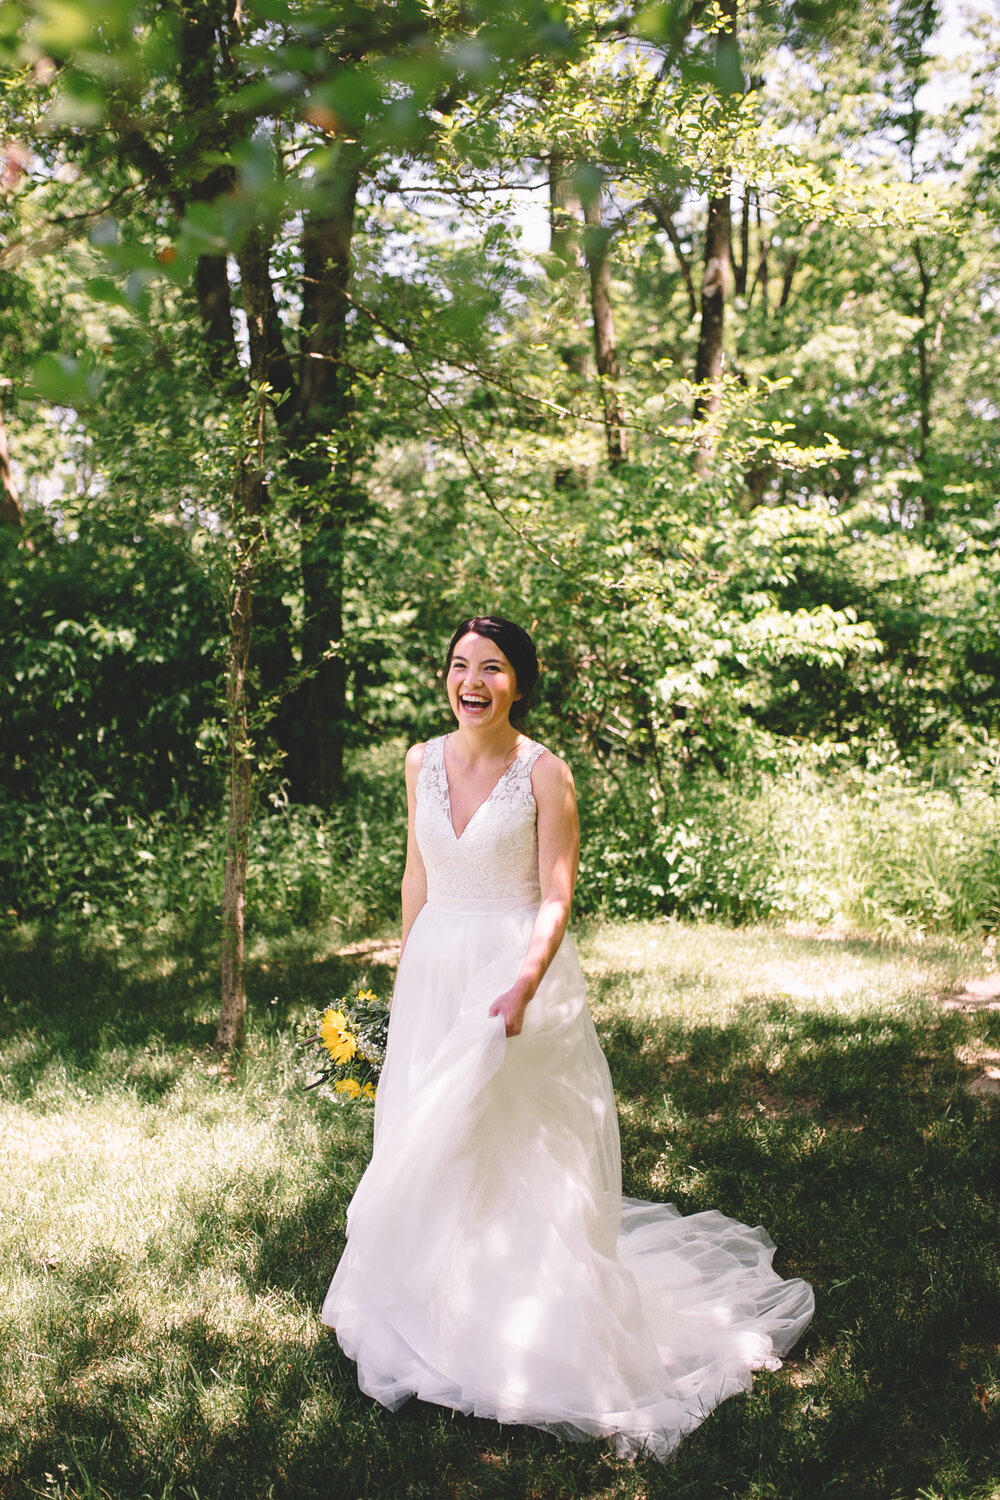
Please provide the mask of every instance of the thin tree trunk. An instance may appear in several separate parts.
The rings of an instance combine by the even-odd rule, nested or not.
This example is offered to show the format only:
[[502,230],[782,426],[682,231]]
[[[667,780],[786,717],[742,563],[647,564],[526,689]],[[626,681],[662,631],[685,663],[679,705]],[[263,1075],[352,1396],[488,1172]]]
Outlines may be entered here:
[[261,521],[265,499],[263,460],[266,393],[259,392],[251,450],[239,463],[233,490],[233,523],[237,544],[237,558],[230,582],[229,629],[226,693],[229,764],[229,790],[224,881],[221,918],[221,1001],[219,1023],[214,1045],[220,1051],[239,1047],[244,1036],[246,1007],[245,972],[245,922],[248,846],[254,796],[252,744],[246,693],[250,655],[254,585],[262,536]]
[[931,285],[931,273],[927,267],[919,240],[913,245],[919,275],[920,289],[916,310],[919,321],[916,337],[918,360],[918,385],[919,431],[918,458],[922,466],[926,462],[931,436],[931,408],[933,381],[931,362],[931,352],[928,340],[928,314]]
[[[229,163],[219,164],[232,146],[233,120],[219,109],[219,76],[228,70],[230,43],[239,37],[242,27],[238,12],[232,12],[226,0],[207,0],[201,5],[183,5],[178,9],[178,80],[185,109],[191,118],[198,120],[206,165],[192,179],[172,191],[179,216],[192,203],[211,203],[234,188],[235,172]],[[216,382],[239,379],[239,367],[226,255],[207,254],[197,257],[194,279],[210,374]]]
[[566,158],[554,153],[548,159],[550,251],[571,270],[580,266],[580,227],[581,205],[567,174]]
[[[198,258],[194,280],[202,325],[206,340],[209,371],[215,381],[238,377],[239,368],[235,350],[235,334],[226,256],[204,255]],[[203,201],[212,201],[217,194],[213,184],[199,184],[199,192],[191,201],[197,201],[203,194]]]
[[329,805],[342,789],[344,740],[347,720],[347,673],[338,649],[342,637],[345,533],[350,517],[359,510],[360,498],[354,481],[355,439],[351,426],[353,397],[345,353],[355,211],[361,164],[359,148],[343,144],[341,156],[326,175],[323,209],[310,213],[303,228],[303,325],[306,331],[297,396],[288,431],[295,475],[303,497],[301,559],[305,609],[301,662],[308,675],[301,688],[290,697],[285,709],[289,777],[296,799]]
[[[788,258],[785,262],[782,283],[782,287],[777,310],[782,312],[789,302],[796,272],[800,261],[800,249],[791,250]],[[819,227],[819,220],[813,220],[803,229],[800,242],[801,246],[806,246],[813,235]]]
[[[551,253],[565,264],[575,284],[582,265],[581,250],[581,224],[582,206],[569,178],[565,158],[557,154],[549,156],[549,212]],[[582,379],[588,375],[588,360],[584,322],[579,298],[580,292],[574,289],[575,305],[568,331],[572,337],[559,345],[558,353],[569,370]]]
[[250,659],[255,592],[263,533],[262,520],[267,504],[264,464],[265,421],[268,390],[269,312],[272,296],[267,242],[257,231],[248,235],[239,255],[243,305],[247,320],[251,383],[258,393],[248,451],[240,459],[233,485],[233,529],[237,557],[230,581],[226,693],[229,795],[221,927],[221,1006],[215,1048],[225,1051],[240,1045],[244,1033],[246,1005],[245,976],[245,918],[248,846],[254,801],[253,748],[247,700],[247,682]]
[[[702,470],[710,457],[712,442],[710,418],[720,407],[724,350],[723,341],[725,308],[732,268],[731,172],[728,166],[723,170],[718,188],[709,199],[701,296],[701,321],[694,379],[700,389],[695,401],[693,415],[705,427],[696,461],[696,469]],[[737,0],[720,0],[720,8],[726,24],[716,35],[716,51],[719,58],[733,45],[737,32]]]
[[[224,876],[220,921],[220,1011],[214,1046],[222,1052],[238,1047],[244,1037],[246,1010],[245,967],[245,921],[248,849],[254,794],[252,743],[247,697],[255,588],[266,499],[263,465],[267,372],[252,310],[260,267],[251,263],[252,275],[241,262],[244,304],[250,332],[250,378],[257,388],[256,404],[234,477],[231,497],[233,561],[228,578],[228,638],[226,651],[227,811]],[[219,106],[219,76],[228,70],[230,47],[241,31],[240,14],[223,0],[209,0],[205,5],[181,7],[178,31],[179,85],[185,110],[198,127],[207,163],[226,154],[231,128]],[[213,254],[198,257],[194,281],[210,376],[233,400],[245,399],[246,386],[239,361],[226,256]],[[171,192],[179,215],[193,202],[210,202],[233,187],[231,167],[213,164]]]
[[761,293],[763,318],[767,319],[770,310],[769,305],[768,276],[769,264],[770,238],[764,235],[760,199],[758,194],[756,204],[756,219],[759,250],[758,268],[748,301],[748,308],[752,301],[755,289],[759,284]]
[[692,321],[697,317],[698,305],[690,264],[684,252],[674,224],[671,210],[661,197],[653,194],[648,201],[651,210],[659,225],[666,233],[674,251],[688,296],[690,316]]
[[734,289],[737,296],[746,295],[749,257],[750,207],[752,189],[745,185],[743,190],[740,229],[740,262],[734,269]]
[[701,325],[696,359],[695,384],[708,387],[697,396],[694,408],[695,420],[703,420],[718,409],[721,401],[719,388],[723,367],[723,340],[725,307],[730,275],[730,231],[731,219],[729,182],[727,177],[724,189],[709,200],[705,248],[704,270],[701,293]]
[[586,256],[590,275],[592,316],[597,370],[601,391],[609,466],[613,469],[620,465],[626,455],[627,443],[618,384],[619,377],[613,308],[610,297],[610,267],[608,257],[608,240],[604,230],[600,197],[596,194],[585,206],[585,220],[590,231],[586,240]]
[[[11,468],[7,431],[1,401],[0,404],[0,524],[11,527],[24,536],[24,516],[18,489]],[[0,391],[11,383],[7,380],[0,380]],[[24,545],[29,546],[25,538]]]
[[754,467],[746,471],[744,479],[748,499],[741,508],[745,510],[751,510],[762,503],[766,494],[767,486],[771,479],[774,471],[772,466]]
[[799,255],[797,251],[792,251],[785,263],[781,291],[778,303],[778,311],[783,311],[787,305],[790,297],[795,274],[798,265]]

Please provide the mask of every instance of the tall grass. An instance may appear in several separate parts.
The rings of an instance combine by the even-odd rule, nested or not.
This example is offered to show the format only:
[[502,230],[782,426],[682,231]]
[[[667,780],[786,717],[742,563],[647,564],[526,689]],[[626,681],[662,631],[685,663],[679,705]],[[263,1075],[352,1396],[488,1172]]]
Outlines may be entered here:
[[963,1086],[1000,1047],[1000,1012],[942,1013],[937,1000],[981,965],[978,945],[929,940],[918,945],[662,922],[594,925],[582,933],[582,955],[620,1103],[626,1192],[764,1223],[777,1241],[779,1268],[814,1281],[818,1316],[790,1363],[717,1411],[666,1466],[623,1463],[602,1443],[582,1446],[413,1403],[390,1415],[358,1393],[353,1367],[318,1321],[318,1306],[342,1244],[344,1210],[369,1152],[369,1112],[303,1093],[291,1034],[300,1013],[363,981],[385,994],[392,973],[362,956],[337,955],[338,939],[315,931],[298,941],[258,936],[251,971],[251,1029],[245,1052],[227,1068],[210,1052],[216,994],[211,953],[113,932],[109,942],[23,926],[4,939],[0,1015],[0,1148],[5,1210],[0,1225],[0,1491],[6,1499],[232,1500],[236,1497],[593,1500],[802,1500],[830,1496],[920,1500],[989,1500],[1000,1486],[1000,1137],[993,1108]]
[[[866,770],[822,771],[807,762],[782,772],[724,779],[703,776],[676,789],[668,799],[637,769],[615,777],[591,764],[579,772],[583,849],[577,908],[590,916],[710,918],[734,923],[792,919],[879,935],[994,934],[1000,929],[1000,774],[990,769],[935,783],[893,763]],[[15,806],[0,799],[0,917],[115,926],[122,935],[162,931],[214,932],[221,897],[222,817],[134,816],[104,807]],[[250,847],[248,916],[251,932],[263,938],[332,922],[344,933],[374,929],[396,917],[405,835],[402,746],[388,746],[361,759],[341,804],[331,812],[290,804],[278,791],[262,797]]]
[[760,779],[748,790],[738,781],[697,782],[667,804],[661,799],[651,816],[647,789],[626,783],[582,801],[584,829],[581,897],[590,910],[623,915],[671,914],[722,919],[733,922],[791,918],[878,934],[995,933],[1000,926],[1000,787],[968,781],[947,790],[882,769],[879,774],[823,774],[806,768]]
[[[225,838],[223,813],[188,815],[181,809],[140,816],[100,802],[82,809],[69,804],[24,805],[7,802],[0,795],[0,917],[10,921],[41,919],[72,927],[91,924],[106,932],[110,924],[121,934],[142,934],[157,926],[190,932],[215,931],[220,906]],[[391,769],[355,781],[332,812],[290,803],[282,791],[262,792],[251,832],[248,874],[248,921],[252,934],[273,935],[332,920],[342,929],[362,929],[384,919],[396,907],[405,845],[406,808],[399,757],[391,757]]]

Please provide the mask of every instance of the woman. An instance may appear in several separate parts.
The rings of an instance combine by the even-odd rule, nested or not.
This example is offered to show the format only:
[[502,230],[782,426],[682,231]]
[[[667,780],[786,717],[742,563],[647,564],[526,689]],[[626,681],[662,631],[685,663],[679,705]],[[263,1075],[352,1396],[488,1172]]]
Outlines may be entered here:
[[348,1243],[324,1304],[323,1317],[357,1365],[360,1388],[392,1409],[412,1395],[478,1415],[543,1427],[569,1437],[608,1436],[627,1456],[649,1451],[662,1459],[720,1400],[749,1385],[752,1368],[776,1365],[813,1314],[812,1292],[803,1281],[782,1282],[770,1267],[773,1246],[765,1234],[709,1211],[682,1219],[672,1206],[622,1199],[619,1141],[610,1076],[587,1008],[583,977],[566,929],[577,869],[578,829],[572,777],[564,762],[519,732],[539,672],[534,647],[522,629],[497,616],[463,620],[446,653],[446,685],[457,729],[408,752],[409,841],[403,884],[403,951],[393,1002],[386,1061],[378,1089],[373,1157],[348,1211]]

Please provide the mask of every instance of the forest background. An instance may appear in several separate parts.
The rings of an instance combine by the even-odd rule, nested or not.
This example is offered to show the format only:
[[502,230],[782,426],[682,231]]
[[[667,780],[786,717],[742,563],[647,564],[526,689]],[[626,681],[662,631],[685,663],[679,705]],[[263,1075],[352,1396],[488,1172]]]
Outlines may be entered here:
[[[14,1500],[226,1497],[600,1500],[997,1500],[1000,1396],[997,930],[1000,925],[1000,551],[998,545],[1000,17],[929,0],[476,0],[0,0],[0,1244],[0,1492]],[[585,826],[576,936],[618,1101],[625,1193],[767,1225],[782,1272],[813,1284],[818,1312],[790,1363],[717,1411],[664,1467],[414,1402],[390,1415],[369,1400],[318,1313],[372,1138],[369,1106],[305,1090],[302,1020],[363,988],[389,995],[397,949],[405,745],[448,728],[440,655],[459,616],[500,609],[533,630],[546,668],[528,731],[570,760]]]
[[584,823],[582,913],[791,919],[882,932],[995,933],[1000,917],[1000,659],[998,231],[1000,21],[990,9],[944,15],[936,0],[499,4],[57,0],[0,6],[2,180],[0,506],[0,907],[8,924],[68,924],[119,944],[152,930],[177,943],[223,930],[221,1046],[242,1035],[244,939],[334,922],[347,938],[394,921],[405,829],[401,766],[406,744],[446,728],[439,656],[462,614],[498,610],[529,626],[545,667],[529,730],[571,761]]

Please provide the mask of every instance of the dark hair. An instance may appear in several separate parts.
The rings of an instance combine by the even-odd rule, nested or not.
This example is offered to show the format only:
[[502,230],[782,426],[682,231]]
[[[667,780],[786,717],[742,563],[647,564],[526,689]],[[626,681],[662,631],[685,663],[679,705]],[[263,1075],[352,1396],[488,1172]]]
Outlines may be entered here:
[[513,667],[520,696],[513,702],[509,711],[509,721],[517,725],[528,713],[532,694],[539,677],[539,665],[535,647],[529,635],[520,626],[501,616],[468,617],[457,626],[448,647],[445,662],[445,672],[449,671],[456,644],[464,636],[470,632],[490,640],[496,644]]

